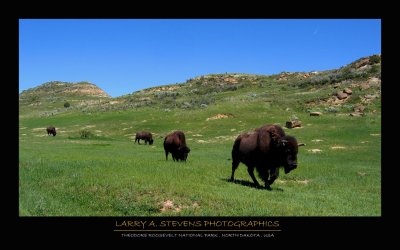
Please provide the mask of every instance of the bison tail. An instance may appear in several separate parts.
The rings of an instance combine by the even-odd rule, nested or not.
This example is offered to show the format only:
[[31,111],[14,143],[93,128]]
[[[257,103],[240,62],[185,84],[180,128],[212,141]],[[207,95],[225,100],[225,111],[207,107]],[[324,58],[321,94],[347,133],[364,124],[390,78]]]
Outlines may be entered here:
[[234,143],[232,150],[232,160],[234,160],[238,157],[239,153],[240,142],[240,138],[237,138]]

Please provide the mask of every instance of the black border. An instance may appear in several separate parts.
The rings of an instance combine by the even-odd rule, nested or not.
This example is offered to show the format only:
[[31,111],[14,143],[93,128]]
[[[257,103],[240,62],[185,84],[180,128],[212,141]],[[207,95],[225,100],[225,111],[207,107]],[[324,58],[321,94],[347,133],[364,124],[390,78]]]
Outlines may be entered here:
[[[131,242],[132,238],[123,237],[114,231],[116,221],[127,220],[174,220],[178,221],[206,219],[215,220],[279,220],[281,230],[274,239],[281,240],[285,242],[294,243],[298,240],[309,241],[313,242],[317,239],[323,241],[325,246],[348,240],[363,243],[377,241],[386,236],[387,225],[392,222],[385,211],[387,207],[383,203],[388,201],[388,197],[385,193],[390,190],[390,187],[384,187],[387,182],[388,175],[384,175],[384,162],[382,158],[382,215],[377,217],[270,217],[266,218],[256,217],[23,217],[19,217],[18,190],[18,168],[10,166],[17,181],[10,186],[17,187],[13,192],[14,208],[10,213],[12,217],[12,227],[8,232],[16,236],[20,235],[23,239],[39,241],[44,240],[78,240],[103,242],[109,240],[121,240]],[[17,38],[9,47],[16,49],[18,55],[18,25],[19,19],[32,18],[105,18],[103,15],[87,17],[87,9],[81,9],[81,13],[74,12],[68,13],[69,9],[64,9],[66,14],[49,14],[45,8],[33,15],[28,4],[21,13],[11,20],[11,36]],[[356,10],[338,4],[340,11],[330,16],[324,15],[306,18],[378,18],[382,20],[382,42],[387,42],[383,35],[384,31],[389,30],[387,20],[382,18],[382,7],[378,4],[373,5],[374,12],[364,12],[363,5]],[[231,15],[229,11],[223,12],[219,10],[211,13],[209,17],[204,17],[205,14],[184,16],[167,16],[170,14],[149,16],[148,13],[143,14],[140,10],[132,11],[128,7],[116,16],[111,15],[106,18],[219,18],[249,18]],[[251,6],[253,18],[304,18],[304,13],[314,15],[316,10],[312,9],[301,13],[282,17],[282,13],[269,11],[265,8],[259,8]],[[389,64],[389,55],[382,55],[382,70],[384,67],[386,72],[382,74],[382,81],[386,83],[386,80],[390,79],[390,74],[386,70]],[[382,107],[382,130],[387,130],[383,120],[384,109]],[[386,102],[389,98],[385,89],[382,100]],[[13,104],[17,99],[19,95],[17,91],[15,100],[10,100]],[[16,62],[13,67],[18,69],[18,56]],[[244,239],[257,240],[262,238],[239,238]],[[384,132],[382,132],[382,145],[384,141]],[[160,240],[167,238],[145,238]],[[16,143],[16,152],[20,149]],[[15,60],[15,53],[10,60]],[[8,141],[19,141],[13,138]],[[382,157],[385,151],[382,146]],[[69,8],[77,8],[75,4]],[[269,16],[265,17],[266,10]],[[15,78],[18,79],[18,70]],[[12,114],[18,114],[18,107],[16,112]],[[13,128],[18,130],[18,125]],[[298,5],[304,6],[304,2]],[[17,165],[19,160],[17,153]],[[381,50],[389,53],[391,51]],[[18,136],[18,131],[14,134]]]

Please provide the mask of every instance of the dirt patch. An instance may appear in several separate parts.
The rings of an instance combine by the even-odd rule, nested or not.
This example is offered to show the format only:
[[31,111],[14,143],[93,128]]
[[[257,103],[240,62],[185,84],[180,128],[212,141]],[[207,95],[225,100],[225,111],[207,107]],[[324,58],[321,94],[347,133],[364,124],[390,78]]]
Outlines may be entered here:
[[57,130],[57,133],[67,133],[76,132],[78,131],[72,130]]
[[151,92],[155,92],[168,91],[172,91],[180,88],[180,86],[173,86],[169,87],[164,87],[154,88],[149,91]]
[[86,126],[81,129],[83,129],[92,128],[97,126],[95,125],[86,125]]
[[234,117],[234,115],[230,113],[225,113],[223,114],[218,114],[214,116],[207,118],[206,121],[212,120],[221,119],[227,118]]
[[165,212],[169,210],[172,210],[174,208],[174,204],[173,201],[169,200],[165,201],[164,201],[162,205],[162,208],[160,210],[161,212]]
[[237,137],[237,135],[230,135],[226,136],[219,136],[215,137],[215,141],[214,139],[215,142],[226,141],[234,141]]
[[313,153],[319,153],[323,151],[319,149],[311,149],[307,151]]
[[276,180],[277,183],[285,184],[286,183],[293,183],[307,185],[310,183],[310,180],[306,180],[308,179],[304,180]]
[[126,101],[124,100],[118,100],[114,101],[110,101],[109,104],[113,105],[114,104],[124,103]]
[[233,83],[237,83],[239,81],[236,79],[231,77],[228,77],[223,79],[225,82]]
[[343,146],[334,146],[332,147],[330,148],[335,150],[338,149],[345,149],[345,147]]
[[363,172],[357,172],[358,175],[363,176],[367,175],[367,173]]
[[361,144],[364,144],[370,142],[368,141],[360,141]]
[[133,128],[131,127],[127,128],[123,128],[122,130],[125,130]]
[[320,139],[314,139],[311,141],[316,142],[322,142],[324,140]]
[[204,135],[198,134],[194,134],[191,136],[198,137],[202,137]]
[[41,131],[42,130],[46,130],[46,128],[44,127],[42,128],[35,128],[31,130],[34,132]]
[[380,136],[382,134],[369,134],[372,136]]
[[28,128],[26,127],[20,127],[21,130]]
[[[160,212],[165,212],[169,211],[180,212],[182,209],[189,208],[189,206],[181,205],[177,205],[171,200],[167,200],[163,202],[162,203],[162,209],[161,207]],[[196,202],[194,202],[191,206],[191,207],[196,208],[200,207],[198,203]]]

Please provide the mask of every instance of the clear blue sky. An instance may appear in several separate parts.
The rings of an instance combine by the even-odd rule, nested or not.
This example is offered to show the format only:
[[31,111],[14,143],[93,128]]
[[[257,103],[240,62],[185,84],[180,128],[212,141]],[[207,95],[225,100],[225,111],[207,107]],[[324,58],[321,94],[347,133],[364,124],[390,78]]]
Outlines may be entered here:
[[338,68],[362,57],[381,53],[381,19],[198,19],[19,19],[19,92],[49,81],[64,81],[69,82],[88,81],[95,84],[114,97],[154,86],[183,82],[190,78],[211,73],[244,73],[269,75],[282,72],[324,70]]

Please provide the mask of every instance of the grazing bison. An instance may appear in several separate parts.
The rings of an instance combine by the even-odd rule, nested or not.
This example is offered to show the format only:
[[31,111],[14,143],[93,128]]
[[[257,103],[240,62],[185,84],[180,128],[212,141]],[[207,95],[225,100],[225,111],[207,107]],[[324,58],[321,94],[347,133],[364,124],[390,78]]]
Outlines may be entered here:
[[185,137],[184,133],[181,131],[176,131],[166,136],[164,140],[164,147],[166,158],[167,161],[168,159],[168,153],[171,152],[173,160],[180,161],[178,160],[186,161],[188,155],[190,151],[186,144]]
[[256,168],[260,178],[264,181],[266,189],[271,190],[270,185],[279,177],[279,167],[284,167],[285,174],[288,174],[289,172],[297,167],[297,160],[298,146],[301,146],[305,144],[298,144],[296,139],[291,136],[286,136],[285,133],[281,127],[277,125],[266,125],[256,129],[251,133],[244,133],[238,136],[234,143],[232,151],[232,170],[231,181],[234,181],[234,173],[240,162],[244,163],[247,167],[248,172],[255,185],[260,186],[254,175],[254,168]]
[[149,132],[141,131],[143,132],[138,132],[136,133],[135,142],[135,144],[137,140],[138,144],[140,144],[140,139],[144,140],[146,145],[148,141],[151,146],[153,143],[152,134]]
[[51,126],[46,129],[47,131],[47,133],[48,135],[53,134],[51,135],[56,136],[56,131],[55,127]]

